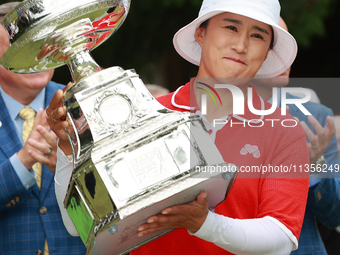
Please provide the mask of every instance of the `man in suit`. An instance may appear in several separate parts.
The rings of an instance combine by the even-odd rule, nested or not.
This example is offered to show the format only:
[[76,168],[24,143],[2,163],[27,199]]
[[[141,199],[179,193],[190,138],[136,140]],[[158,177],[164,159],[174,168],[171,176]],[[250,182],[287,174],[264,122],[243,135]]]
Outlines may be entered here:
[[[299,249],[291,253],[294,254],[327,255],[327,253],[319,233],[315,217],[322,223],[331,228],[337,227],[340,223],[340,178],[324,178],[327,177],[333,177],[330,170],[326,175],[315,174],[311,174],[309,191],[305,215],[299,241]],[[303,127],[306,133],[310,158],[311,168],[319,168],[334,169],[339,166],[339,160],[337,142],[335,135],[335,130],[333,114],[332,110],[320,104],[308,101],[302,105],[313,115],[307,116],[295,105],[289,105],[289,113],[297,119]],[[287,85],[289,81],[290,68],[274,79],[260,80],[253,80],[252,83],[258,93],[266,100],[272,102],[272,87],[282,87]],[[287,30],[287,26],[281,18],[280,23],[281,27]],[[288,93],[286,99],[296,99],[299,98]],[[278,107],[282,106],[278,95]]]
[[[323,241],[328,254],[329,255],[336,255],[340,254],[340,227],[339,225],[336,229],[332,229],[327,227],[323,224],[319,222],[318,221],[318,226],[321,237]],[[336,136],[338,144],[338,148],[340,149],[340,115],[336,115],[335,117]],[[339,158],[340,156],[340,151],[339,153]],[[335,208],[333,209],[337,209],[339,208]]]
[[[56,254],[64,255],[69,254],[86,254],[86,249],[80,238],[70,236],[64,226],[55,195],[54,182],[54,174],[56,159],[56,141],[48,126],[45,112],[40,108],[46,108],[55,92],[65,86],[52,82],[53,70],[35,74],[14,74],[0,67],[0,254],[5,255],[25,254],[29,255]],[[4,28],[0,25],[0,58],[9,46],[8,36]],[[19,2],[0,5],[0,21],[7,12],[16,6]],[[40,162],[40,173],[35,174],[34,169],[37,162]],[[36,116],[32,128],[32,120],[36,112]],[[26,116],[32,116],[25,121]]]

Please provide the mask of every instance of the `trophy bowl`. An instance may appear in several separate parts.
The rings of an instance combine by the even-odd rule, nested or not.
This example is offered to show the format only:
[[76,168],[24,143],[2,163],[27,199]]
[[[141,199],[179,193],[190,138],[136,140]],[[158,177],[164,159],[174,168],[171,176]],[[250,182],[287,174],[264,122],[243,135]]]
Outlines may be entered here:
[[12,72],[25,73],[39,72],[53,69],[66,64],[69,66],[72,75],[75,82],[81,79],[75,71],[85,72],[84,65],[81,70],[77,69],[82,63],[78,63],[81,57],[86,58],[80,61],[93,61],[93,71],[100,67],[94,62],[88,52],[94,49],[115,33],[126,18],[130,5],[130,0],[73,0],[75,1],[63,0],[54,1],[50,0],[28,0],[23,2],[5,16],[2,23],[6,30],[10,39],[11,48],[3,54],[1,61],[1,65]]
[[[125,19],[130,7],[131,0],[28,0],[23,2],[5,16],[2,23],[7,32],[11,45],[1,58],[0,63],[4,68],[16,73],[28,73],[45,71],[67,64],[70,70],[74,84],[65,94],[62,102],[67,108],[67,116],[72,123],[74,134],[68,136],[73,152],[73,170],[64,202],[65,207],[87,249],[87,254],[124,254],[171,231],[171,229],[139,237],[136,227],[145,222],[148,217],[160,213],[162,209],[173,205],[187,203],[195,199],[200,192],[204,190],[208,193],[209,206],[214,207],[226,198],[238,169],[235,165],[225,163],[204,125],[200,116],[186,112],[178,112],[169,110],[163,106],[151,95],[138,75],[134,70],[126,70],[116,66],[102,70],[89,53],[116,32]],[[223,171],[204,172],[200,170],[207,166],[214,167]]]

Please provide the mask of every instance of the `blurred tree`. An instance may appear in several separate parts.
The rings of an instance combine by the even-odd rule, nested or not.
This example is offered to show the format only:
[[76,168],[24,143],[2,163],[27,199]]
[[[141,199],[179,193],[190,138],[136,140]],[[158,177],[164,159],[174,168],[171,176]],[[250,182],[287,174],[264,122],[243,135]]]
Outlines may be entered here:
[[312,40],[316,35],[321,37],[325,35],[325,24],[324,19],[333,14],[335,10],[332,8],[335,4],[336,0],[284,0],[280,1],[281,7],[281,15],[286,22],[290,32],[294,36],[298,43],[300,47],[305,48],[309,46]]

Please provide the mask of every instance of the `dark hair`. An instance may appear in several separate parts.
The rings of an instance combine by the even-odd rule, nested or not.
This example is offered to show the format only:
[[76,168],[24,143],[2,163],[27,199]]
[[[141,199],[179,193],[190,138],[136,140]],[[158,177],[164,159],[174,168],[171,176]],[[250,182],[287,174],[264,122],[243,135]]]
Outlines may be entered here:
[[106,12],[109,14],[115,11],[115,10],[117,6],[113,6],[109,8]]
[[[203,23],[201,23],[199,27],[205,29],[206,29],[209,23],[210,19],[205,20]],[[274,31],[271,25],[272,35],[271,42],[269,48],[269,49],[273,49],[274,43]]]
[[274,43],[274,31],[271,25],[272,35],[271,41],[269,49],[273,49]]
[[200,24],[199,28],[201,28],[206,29],[209,23],[210,19],[208,19],[206,20]]

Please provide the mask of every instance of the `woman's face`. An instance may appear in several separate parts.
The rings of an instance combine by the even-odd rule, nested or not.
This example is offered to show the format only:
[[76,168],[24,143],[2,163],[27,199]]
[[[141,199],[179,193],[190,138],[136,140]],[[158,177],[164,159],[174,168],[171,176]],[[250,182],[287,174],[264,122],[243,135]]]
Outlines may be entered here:
[[253,78],[265,60],[267,56],[272,38],[272,27],[266,24],[240,15],[229,13],[222,13],[211,18],[206,28],[200,27],[196,30],[195,37],[197,41],[202,47],[201,61],[197,78]]

